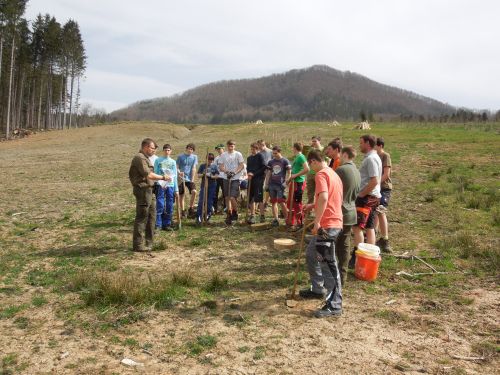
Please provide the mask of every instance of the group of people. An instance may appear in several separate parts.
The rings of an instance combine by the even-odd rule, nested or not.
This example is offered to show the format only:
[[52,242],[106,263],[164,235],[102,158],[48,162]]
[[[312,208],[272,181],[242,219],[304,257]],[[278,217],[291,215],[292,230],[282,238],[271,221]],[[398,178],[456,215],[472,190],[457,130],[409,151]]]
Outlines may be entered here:
[[[363,242],[380,245],[382,251],[390,252],[386,212],[392,192],[391,170],[392,166],[390,156],[384,149],[384,140],[370,135],[364,135],[359,138],[359,149],[364,155],[359,171],[355,164],[356,151],[353,146],[343,146],[340,138],[336,138],[323,148],[320,136],[313,136],[310,145],[306,146],[298,142],[293,144],[293,158],[291,162],[283,155],[281,147],[276,145],[270,149],[262,139],[252,143],[246,163],[233,140],[215,147],[216,155],[207,152],[206,162],[199,166],[194,144],[189,143],[184,152],[174,160],[171,156],[172,148],[168,143],[163,146],[164,156],[155,156],[156,144],[151,138],[143,139],[140,152],[132,159],[129,174],[137,204],[133,240],[133,251],[146,251],[151,248],[155,229],[172,230],[174,203],[177,198],[179,214],[183,216],[194,216],[197,224],[209,219],[218,209],[219,190],[224,198],[227,226],[238,220],[238,200],[241,188],[247,189],[248,209],[247,224],[266,221],[265,212],[268,201],[272,206],[272,226],[279,226],[280,213],[291,230],[303,229],[308,216],[313,220],[312,237],[306,250],[307,266],[311,283],[310,287],[299,292],[301,297],[325,299],[325,305],[314,314],[318,317],[337,316],[342,313],[342,286],[346,283],[347,269],[354,266],[356,247]],[[196,178],[201,178],[198,206],[195,211]],[[184,209],[184,195],[189,191],[189,209]],[[307,192],[307,203],[303,205],[303,192]],[[379,229],[380,237],[377,241],[375,228]],[[351,247],[351,236],[355,240]]]

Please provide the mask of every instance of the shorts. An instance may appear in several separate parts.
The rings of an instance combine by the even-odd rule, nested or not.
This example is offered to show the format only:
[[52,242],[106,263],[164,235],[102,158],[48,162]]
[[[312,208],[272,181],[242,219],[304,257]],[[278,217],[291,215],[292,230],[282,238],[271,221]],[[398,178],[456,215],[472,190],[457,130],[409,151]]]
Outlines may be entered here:
[[264,180],[261,178],[253,178],[250,183],[249,198],[249,202],[258,203],[262,203],[264,194],[263,190],[263,186]]
[[392,190],[388,189],[381,191],[380,205],[381,205],[387,208],[388,207],[391,196],[391,194]]
[[271,203],[282,203],[286,202],[285,189],[283,186],[279,185],[269,185],[269,191],[270,199]]
[[232,180],[230,181],[226,179],[223,180],[223,185],[224,197],[228,197],[229,182],[230,182],[230,186],[229,197],[232,198],[239,198],[240,192],[240,181],[238,180]]
[[357,215],[357,226],[362,229],[373,229],[376,210],[380,203],[380,198],[370,195],[368,195],[362,198],[357,197],[355,202]]
[[191,194],[193,190],[196,190],[196,186],[194,182],[189,182],[187,181],[183,183],[179,183],[179,195],[184,195],[185,193],[185,187],[189,190],[189,194]]

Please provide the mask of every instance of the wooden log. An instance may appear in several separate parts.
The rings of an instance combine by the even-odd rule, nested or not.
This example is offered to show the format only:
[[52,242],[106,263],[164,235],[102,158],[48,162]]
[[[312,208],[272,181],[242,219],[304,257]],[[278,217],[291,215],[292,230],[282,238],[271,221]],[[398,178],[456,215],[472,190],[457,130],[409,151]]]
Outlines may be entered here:
[[285,238],[281,238],[279,239],[275,239],[273,243],[274,243],[274,249],[277,250],[284,250],[294,248],[296,245],[296,241],[291,239]]

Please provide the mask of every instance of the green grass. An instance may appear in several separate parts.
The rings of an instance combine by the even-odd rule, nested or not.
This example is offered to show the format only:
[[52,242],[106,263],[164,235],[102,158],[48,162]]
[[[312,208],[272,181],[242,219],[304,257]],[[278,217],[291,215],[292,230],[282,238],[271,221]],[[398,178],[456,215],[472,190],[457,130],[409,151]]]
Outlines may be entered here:
[[29,306],[25,304],[20,304],[22,305],[15,305],[9,306],[1,310],[0,311],[0,319],[8,319],[13,317],[20,312],[24,310]]
[[154,277],[137,273],[119,272],[111,273],[98,273],[91,271],[82,271],[73,278],[71,282],[71,286],[72,290],[80,292],[80,295],[87,305],[92,306],[102,306],[125,305],[134,306],[147,305],[154,306],[159,309],[164,309],[172,307],[176,302],[182,299],[186,296],[186,288],[172,283],[171,279],[167,277]]
[[217,337],[210,335],[200,335],[202,336],[197,336],[195,340],[189,341],[186,345],[187,352],[189,355],[194,357],[199,355],[205,351],[215,347],[217,343]]

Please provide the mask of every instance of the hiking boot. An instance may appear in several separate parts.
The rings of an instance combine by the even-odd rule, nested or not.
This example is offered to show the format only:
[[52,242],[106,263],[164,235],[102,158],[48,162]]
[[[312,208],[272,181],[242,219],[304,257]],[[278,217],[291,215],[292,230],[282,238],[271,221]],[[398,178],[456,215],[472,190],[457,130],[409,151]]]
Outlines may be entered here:
[[382,252],[387,253],[392,253],[392,249],[389,243],[389,241],[388,239],[380,238],[377,246],[379,246]]
[[225,220],[225,224],[229,226],[233,224],[232,223],[231,216],[228,215]]
[[238,221],[238,215],[237,211],[233,211],[231,215],[231,219],[234,221]]
[[342,315],[342,309],[335,309],[333,308],[327,303],[320,309],[315,312],[314,315],[316,318],[333,317],[338,317]]
[[250,215],[247,221],[248,222],[246,223],[251,225],[256,223],[256,220],[254,215]]
[[272,223],[271,224],[272,227],[279,227],[279,223],[278,219],[273,219]]
[[306,288],[308,289],[303,289],[299,291],[299,295],[301,298],[308,299],[317,299],[322,300],[324,299],[326,295],[326,291],[323,293],[317,293],[312,291],[311,288]]
[[355,251],[353,251],[351,255],[351,257],[348,264],[348,269],[354,269],[355,267],[356,258]]
[[260,223],[264,223],[266,220],[265,215],[260,215]]

